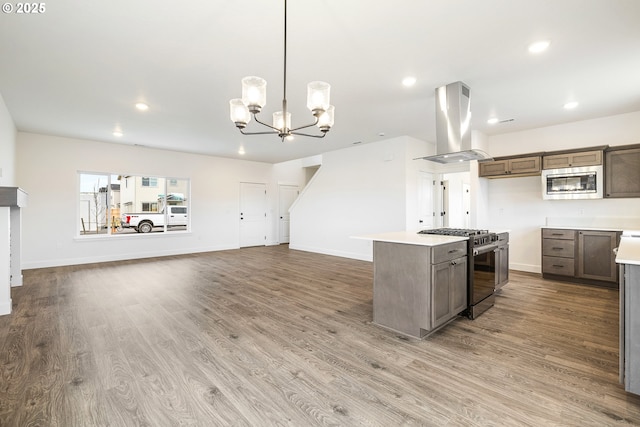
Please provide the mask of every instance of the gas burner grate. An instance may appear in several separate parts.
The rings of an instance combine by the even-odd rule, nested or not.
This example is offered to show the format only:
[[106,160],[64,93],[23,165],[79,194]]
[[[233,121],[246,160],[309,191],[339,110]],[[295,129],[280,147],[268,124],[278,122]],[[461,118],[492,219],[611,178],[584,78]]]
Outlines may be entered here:
[[420,234],[445,235],[453,236],[457,236],[468,237],[488,234],[490,232],[488,230],[478,229],[472,229],[450,228],[439,228],[437,229],[432,229],[422,230],[417,233]]

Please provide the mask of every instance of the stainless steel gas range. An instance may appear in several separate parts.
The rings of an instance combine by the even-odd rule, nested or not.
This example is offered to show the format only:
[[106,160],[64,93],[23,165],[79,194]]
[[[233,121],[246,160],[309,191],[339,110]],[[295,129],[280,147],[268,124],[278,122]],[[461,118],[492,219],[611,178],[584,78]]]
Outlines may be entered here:
[[468,305],[467,309],[463,314],[473,320],[494,305],[495,297],[494,293],[498,282],[496,267],[496,260],[498,245],[498,235],[487,230],[446,228],[430,229],[420,231],[419,234],[430,234],[468,237],[468,255],[467,296]]

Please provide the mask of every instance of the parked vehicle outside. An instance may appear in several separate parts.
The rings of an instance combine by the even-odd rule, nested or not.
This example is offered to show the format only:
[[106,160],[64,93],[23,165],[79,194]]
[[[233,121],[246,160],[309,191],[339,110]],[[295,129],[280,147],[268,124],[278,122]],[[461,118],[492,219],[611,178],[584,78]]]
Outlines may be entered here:
[[186,206],[169,206],[165,216],[165,211],[155,213],[151,212],[135,213],[125,213],[121,215],[121,224],[123,228],[131,228],[140,233],[151,233],[155,227],[164,227],[166,218],[166,224],[167,228],[183,226],[187,226],[187,221],[188,215]]

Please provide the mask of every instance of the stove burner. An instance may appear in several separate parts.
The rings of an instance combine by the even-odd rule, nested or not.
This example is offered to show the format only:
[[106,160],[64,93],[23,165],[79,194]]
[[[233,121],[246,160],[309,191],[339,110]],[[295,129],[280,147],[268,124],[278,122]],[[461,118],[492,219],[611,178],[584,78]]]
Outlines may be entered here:
[[469,237],[474,236],[485,235],[489,233],[489,230],[474,229],[448,228],[441,228],[437,229],[428,229],[419,231],[418,234],[428,234],[445,235],[456,236]]

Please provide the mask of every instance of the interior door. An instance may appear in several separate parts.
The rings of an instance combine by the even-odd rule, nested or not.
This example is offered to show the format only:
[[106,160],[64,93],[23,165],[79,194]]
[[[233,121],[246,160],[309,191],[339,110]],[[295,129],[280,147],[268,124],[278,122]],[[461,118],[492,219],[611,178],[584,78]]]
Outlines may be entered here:
[[262,183],[240,183],[240,247],[259,246],[265,245],[266,241],[266,184]]
[[470,213],[471,205],[470,188],[470,184],[464,182],[462,186],[463,188],[463,195],[462,193],[463,201],[462,199],[463,207],[463,228],[467,229],[471,228],[470,223]]
[[445,227],[449,227],[449,217],[448,213],[449,209],[449,180],[444,180],[440,182],[441,198],[440,197],[441,202],[440,206],[441,210],[440,214],[441,222],[440,226]]
[[418,178],[418,229],[427,229],[434,228],[434,181],[433,174],[431,173],[420,171]]
[[289,209],[298,196],[299,192],[298,186],[288,185],[279,185],[279,244],[289,243],[290,239],[290,216]]

